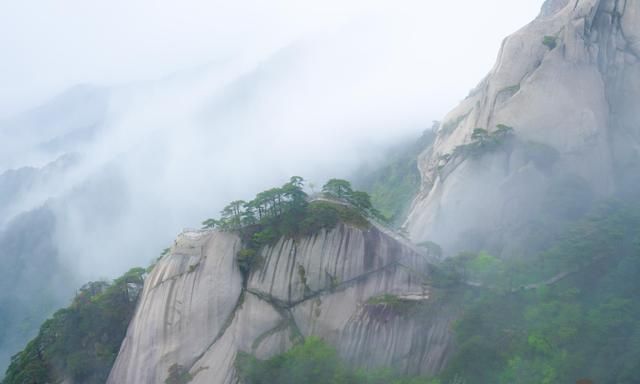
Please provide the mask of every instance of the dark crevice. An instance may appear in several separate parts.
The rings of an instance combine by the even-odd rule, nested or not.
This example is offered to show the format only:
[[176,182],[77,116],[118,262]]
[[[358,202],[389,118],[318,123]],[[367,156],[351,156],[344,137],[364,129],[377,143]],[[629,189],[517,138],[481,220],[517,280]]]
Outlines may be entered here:
[[391,268],[399,267],[410,271],[421,276],[427,276],[427,274],[419,272],[412,268],[405,265],[398,261],[394,261],[382,267],[365,273],[353,278],[337,284],[331,287],[318,290],[312,292],[301,299],[293,301],[285,301],[272,296],[269,294],[261,291],[248,288],[246,292],[250,293],[263,300],[269,302],[275,306],[284,309],[289,310],[301,304],[310,300],[315,299],[328,293],[332,293],[341,292],[348,288],[354,284],[365,280],[373,275],[386,271]]
[[192,363],[186,366],[189,372],[206,354],[224,335],[233,322],[234,319],[238,311],[242,306],[244,302],[245,291],[244,288],[239,296],[235,306],[223,324],[221,328],[217,334],[214,338],[204,350],[199,355],[195,357]]
[[[293,342],[305,340],[300,330],[290,309],[292,309],[286,303],[265,293],[248,289],[246,292],[267,303],[280,314],[283,319],[283,321],[275,327],[258,337],[254,343],[259,340],[258,344],[255,348],[259,347],[259,343],[271,334],[273,334],[278,331],[281,326],[283,330],[290,326],[293,336]],[[286,326],[285,326],[281,323],[286,323]]]
[[278,332],[286,330],[290,325],[289,319],[282,319],[276,326],[268,330],[257,337],[253,342],[251,348],[254,355],[256,351],[259,348],[263,341],[264,341],[269,337],[278,333]]
[[[234,307],[213,339],[202,352],[193,359],[191,363],[184,367],[190,372],[196,365],[216,344],[224,335],[232,324],[243,304],[246,294],[250,294],[267,303],[284,319],[273,328],[260,335],[254,342],[252,347],[254,350],[269,336],[287,328],[291,329],[291,339],[294,343],[304,340],[302,333],[299,328],[292,313],[292,309],[298,305],[312,299],[316,299],[325,294],[343,291],[354,284],[366,280],[371,276],[386,271],[391,268],[395,268],[400,267],[417,273],[415,270],[402,264],[396,260],[379,268],[372,270],[340,283],[332,284],[325,288],[305,294],[303,298],[298,300],[290,300],[291,296],[291,292],[289,292],[288,300],[282,300],[272,296],[271,294],[249,288],[248,285],[249,274],[243,275],[242,290]],[[288,259],[286,268],[289,269],[291,273],[295,273],[297,246],[294,240],[294,244],[291,250],[292,254]],[[175,281],[177,278],[188,273],[183,273],[165,281]],[[381,236],[382,232],[376,235]],[[425,276],[427,274],[419,274]]]

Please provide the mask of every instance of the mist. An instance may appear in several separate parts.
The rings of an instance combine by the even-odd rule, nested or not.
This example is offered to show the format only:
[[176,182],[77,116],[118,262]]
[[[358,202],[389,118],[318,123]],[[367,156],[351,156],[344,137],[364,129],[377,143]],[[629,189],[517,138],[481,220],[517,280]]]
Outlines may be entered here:
[[[317,183],[331,176],[345,176],[392,142],[417,135],[466,93],[494,59],[500,38],[531,17],[540,5],[535,0],[527,7],[497,0],[481,6],[470,3],[463,6],[488,15],[499,8],[502,15],[514,14],[489,29],[478,26],[487,20],[475,12],[457,13],[458,4],[438,5],[412,1],[397,7],[383,2],[370,3],[328,4],[312,9],[284,1],[267,9],[258,2],[226,6],[193,2],[177,7],[164,1],[151,8],[143,2],[90,7],[70,0],[63,6],[3,5],[4,28],[14,27],[12,37],[5,34],[0,46],[17,51],[16,45],[29,46],[29,52],[3,62],[3,81],[10,85],[0,93],[5,112],[13,107],[6,99],[21,100],[18,88],[30,90],[25,101],[77,82],[100,83],[101,88],[80,87],[60,95],[48,112],[46,106],[9,119],[4,128],[1,169],[44,165],[71,151],[81,158],[67,173],[45,186],[47,192],[28,190],[22,208],[34,207],[51,198],[56,198],[61,251],[85,277],[111,276],[134,264],[144,264],[184,226],[197,226],[202,219],[215,214],[230,199],[250,196],[256,191],[298,173]],[[16,17],[30,15],[31,22],[48,10],[55,16],[33,30],[15,24]],[[71,20],[67,26],[45,34],[46,24],[54,21]],[[132,81],[179,67],[190,67],[152,80]],[[33,74],[37,67],[39,79],[20,80],[19,72]],[[144,29],[133,16],[149,12]],[[39,51],[48,42],[60,49],[60,55],[51,56],[51,46]],[[43,149],[42,143],[58,139],[59,146]],[[46,115],[27,124],[22,121],[39,113]],[[91,189],[95,183],[107,183],[99,187],[104,196]],[[34,58],[42,55],[54,59],[44,63]],[[90,55],[100,49],[110,57]],[[452,20],[466,27],[457,32]],[[89,28],[89,21],[99,17],[101,21]],[[473,37],[462,31],[479,29]],[[88,28],[80,34],[77,29],[81,26]]]
[[256,1],[228,3],[218,2],[121,1],[89,4],[79,0],[52,3],[35,0],[0,4],[0,48],[5,54],[0,66],[0,229],[9,232],[19,218],[41,208],[51,211],[56,221],[49,234],[57,270],[32,268],[17,271],[14,278],[26,282],[63,278],[66,284],[55,283],[56,300],[69,296],[82,281],[114,277],[133,266],[148,266],[184,227],[198,227],[202,220],[215,216],[228,201],[251,198],[255,193],[299,174],[317,185],[332,177],[349,177],[365,163],[379,161],[384,149],[417,136],[460,100],[492,66],[502,38],[537,15],[541,1],[438,2],[332,1],[314,5],[282,0],[268,4]]

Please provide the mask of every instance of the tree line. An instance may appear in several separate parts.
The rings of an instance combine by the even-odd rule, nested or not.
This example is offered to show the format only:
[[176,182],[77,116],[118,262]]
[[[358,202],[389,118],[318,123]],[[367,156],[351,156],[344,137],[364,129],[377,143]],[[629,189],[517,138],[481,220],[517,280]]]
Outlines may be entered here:
[[[202,223],[204,229],[210,229],[217,228],[224,231],[238,231],[244,228],[260,224],[264,224],[275,219],[290,215],[303,213],[309,204],[310,197],[304,190],[305,180],[299,176],[292,176],[289,181],[280,187],[272,188],[259,193],[251,201],[237,200],[233,201],[223,208],[218,219],[209,218]],[[349,181],[335,178],[329,180],[322,188],[322,193],[320,197],[348,204],[367,217],[374,218],[382,222],[388,221],[378,210],[374,208],[368,193],[354,190]]]

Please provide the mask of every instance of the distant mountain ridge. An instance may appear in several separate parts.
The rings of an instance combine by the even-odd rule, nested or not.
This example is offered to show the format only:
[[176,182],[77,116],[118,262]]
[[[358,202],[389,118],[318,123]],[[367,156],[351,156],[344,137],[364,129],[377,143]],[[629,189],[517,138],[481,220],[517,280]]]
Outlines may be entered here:
[[[109,384],[171,383],[171,374],[177,374],[180,383],[237,383],[236,357],[245,352],[264,359],[278,355],[305,337],[320,336],[335,348],[346,361],[360,368],[396,367],[404,373],[434,375],[444,371],[459,347],[452,331],[462,315],[460,302],[449,298],[450,289],[438,290],[433,283],[440,277],[426,256],[429,247],[443,251],[443,269],[450,268],[459,286],[488,287],[466,279],[464,258],[480,251],[480,262],[490,265],[512,260],[530,262],[557,239],[558,234],[585,216],[598,200],[633,197],[640,187],[640,0],[548,0],[535,20],[505,40],[494,68],[463,102],[445,117],[434,141],[417,157],[422,184],[404,225],[412,241],[424,245],[425,253],[372,224],[362,227],[345,223],[304,236],[283,237],[257,251],[262,262],[244,276],[238,262],[244,239],[232,231],[184,230],[150,273],[109,379]],[[74,244],[76,252],[88,244],[107,256],[124,248],[133,255],[145,248],[140,239],[155,241],[171,229],[162,219],[166,216],[177,222],[201,215],[211,191],[224,190],[233,174],[222,172],[219,160],[232,152],[259,151],[261,143],[235,146],[230,131],[207,137],[207,124],[223,126],[239,118],[238,132],[262,135],[249,129],[254,98],[265,97],[248,85],[265,80],[265,68],[235,76],[208,79],[222,88],[195,87],[206,96],[206,103],[196,105],[151,89],[135,90],[109,106],[132,113],[116,125],[116,138],[123,138],[136,123],[145,127],[122,145],[67,194],[46,205],[65,226],[43,236],[49,245],[51,233],[85,231],[86,243]],[[185,115],[194,119],[193,132],[204,134],[200,148],[206,156],[199,158],[183,147],[169,148],[166,140],[188,140],[188,135],[172,134],[168,126],[184,121]],[[510,286],[517,270],[501,271],[499,298],[526,295],[530,285]],[[183,200],[202,198],[201,204],[180,206],[164,199],[163,188],[180,187]],[[166,121],[154,120],[154,111],[174,103],[179,105]],[[543,355],[549,349],[544,340],[524,336]],[[147,219],[148,228],[124,217],[130,211]],[[520,337],[519,329],[499,329],[499,338]],[[238,156],[239,167],[259,176],[255,161],[245,165]],[[188,170],[172,168],[173,159],[187,160]],[[602,250],[591,245],[595,253],[620,251],[606,243]],[[239,107],[224,97],[226,91],[235,100],[250,100]],[[635,238],[625,238],[624,246],[634,252]],[[107,215],[92,215],[94,206],[105,210]],[[287,150],[285,140],[278,136],[274,142]],[[118,247],[110,248],[109,239],[119,239]],[[555,276],[570,276],[571,268]],[[100,151],[100,145],[88,149]]]

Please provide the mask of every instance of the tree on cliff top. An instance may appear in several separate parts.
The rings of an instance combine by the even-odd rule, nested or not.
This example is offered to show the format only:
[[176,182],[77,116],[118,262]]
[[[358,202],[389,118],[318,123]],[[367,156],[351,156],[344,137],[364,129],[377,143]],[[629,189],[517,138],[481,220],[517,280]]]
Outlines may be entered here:
[[353,191],[350,182],[342,179],[330,179],[322,188],[322,192],[332,197],[341,198],[345,198],[351,195]]

